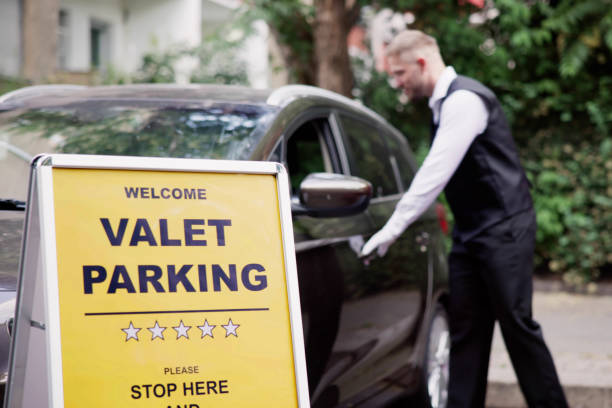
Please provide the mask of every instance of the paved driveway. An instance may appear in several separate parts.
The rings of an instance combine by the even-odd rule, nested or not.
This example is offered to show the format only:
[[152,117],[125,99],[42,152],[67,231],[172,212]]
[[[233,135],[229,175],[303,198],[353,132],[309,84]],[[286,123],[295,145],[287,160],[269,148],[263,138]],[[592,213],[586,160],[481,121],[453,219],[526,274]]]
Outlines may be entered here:
[[[607,408],[612,407],[612,296],[592,296],[572,294],[565,292],[543,292],[535,291],[533,307],[535,320],[542,326],[545,339],[553,355],[561,381],[565,389],[571,407]],[[526,405],[516,386],[516,379],[498,327],[496,327],[489,372],[489,391],[487,401],[487,407],[518,407]]]

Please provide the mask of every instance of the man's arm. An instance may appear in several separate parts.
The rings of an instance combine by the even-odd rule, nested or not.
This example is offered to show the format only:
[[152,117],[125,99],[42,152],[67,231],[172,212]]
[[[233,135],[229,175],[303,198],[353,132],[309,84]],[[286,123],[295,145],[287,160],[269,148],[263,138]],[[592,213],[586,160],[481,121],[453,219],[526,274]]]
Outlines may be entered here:
[[432,204],[448,182],[461,162],[474,139],[486,129],[488,117],[488,112],[482,99],[471,91],[460,90],[451,94],[444,102],[441,108],[440,123],[431,148],[422,165],[416,174],[408,190],[402,197],[396,206],[395,210],[383,228],[374,235],[363,247],[361,255],[367,257],[376,247],[380,256],[384,255],[389,247],[401,234],[406,228],[423,214]]

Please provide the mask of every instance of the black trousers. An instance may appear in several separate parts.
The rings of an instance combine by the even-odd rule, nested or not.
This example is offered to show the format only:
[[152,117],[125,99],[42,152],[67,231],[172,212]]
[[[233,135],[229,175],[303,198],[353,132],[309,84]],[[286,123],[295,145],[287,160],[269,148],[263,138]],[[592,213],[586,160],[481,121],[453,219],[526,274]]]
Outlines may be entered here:
[[544,341],[540,327],[532,318],[532,277],[536,227],[534,212],[530,210],[495,225],[467,242],[454,242],[449,258],[450,278],[450,321],[451,343],[449,393],[449,408],[471,408],[484,407],[491,345],[495,319],[499,321],[502,334],[522,391],[529,407],[568,407],[550,352]]

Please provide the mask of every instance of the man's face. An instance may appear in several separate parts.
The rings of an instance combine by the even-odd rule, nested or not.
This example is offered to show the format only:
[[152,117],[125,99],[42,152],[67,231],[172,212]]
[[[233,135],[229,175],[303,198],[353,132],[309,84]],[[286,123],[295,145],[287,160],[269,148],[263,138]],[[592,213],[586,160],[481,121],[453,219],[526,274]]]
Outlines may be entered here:
[[389,71],[399,88],[401,88],[410,100],[421,98],[427,96],[425,89],[425,79],[423,66],[417,58],[413,59],[403,59],[398,55],[393,55],[388,57]]

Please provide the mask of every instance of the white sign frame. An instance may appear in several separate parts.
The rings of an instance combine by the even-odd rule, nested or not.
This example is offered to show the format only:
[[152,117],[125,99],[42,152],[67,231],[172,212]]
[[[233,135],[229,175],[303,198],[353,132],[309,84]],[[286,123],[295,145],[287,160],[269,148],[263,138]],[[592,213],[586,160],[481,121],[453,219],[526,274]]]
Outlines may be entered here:
[[288,174],[282,164],[273,162],[244,161],[89,155],[50,154],[38,156],[32,160],[27,212],[24,232],[16,308],[16,317],[9,366],[9,376],[4,408],[40,408],[42,400],[48,399],[48,408],[64,408],[62,357],[60,324],[54,196],[52,172],[53,168],[218,173],[273,175],[276,179],[286,283],[298,408],[310,407],[301,313],[291,212]]

